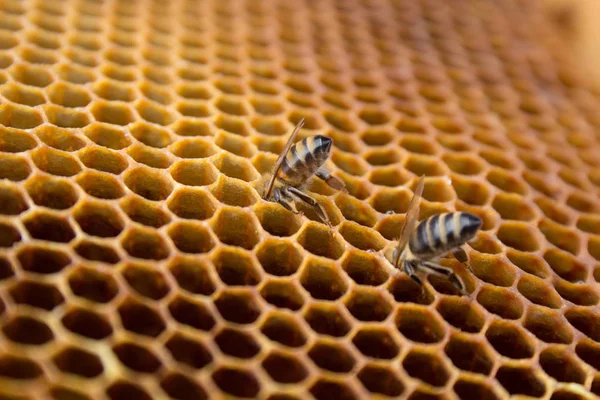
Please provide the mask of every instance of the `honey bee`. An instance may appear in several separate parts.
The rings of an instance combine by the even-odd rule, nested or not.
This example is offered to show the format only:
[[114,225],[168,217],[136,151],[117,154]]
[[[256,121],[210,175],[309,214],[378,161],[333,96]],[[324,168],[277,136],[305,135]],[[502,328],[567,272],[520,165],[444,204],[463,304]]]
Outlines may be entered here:
[[411,279],[422,287],[422,281],[415,274],[416,270],[421,269],[433,274],[447,278],[461,293],[468,295],[463,281],[450,269],[437,264],[434,260],[452,253],[458,261],[465,264],[472,271],[468,263],[468,257],[465,251],[461,246],[473,238],[483,224],[480,218],[467,212],[453,212],[434,215],[418,223],[419,205],[424,186],[424,179],[422,175],[417,184],[403,223],[398,241],[392,256],[394,267],[404,270]]
[[271,201],[271,194],[273,200],[295,214],[303,214],[296,209],[294,202],[299,201],[304,203],[313,208],[319,218],[329,226],[332,226],[322,206],[312,197],[302,191],[310,179],[315,175],[324,181],[331,187],[338,190],[346,190],[343,182],[334,176],[322,166],[329,157],[333,141],[330,137],[319,135],[306,138],[294,144],[294,139],[304,123],[304,119],[299,121],[275,164],[269,181],[265,188],[263,198]]

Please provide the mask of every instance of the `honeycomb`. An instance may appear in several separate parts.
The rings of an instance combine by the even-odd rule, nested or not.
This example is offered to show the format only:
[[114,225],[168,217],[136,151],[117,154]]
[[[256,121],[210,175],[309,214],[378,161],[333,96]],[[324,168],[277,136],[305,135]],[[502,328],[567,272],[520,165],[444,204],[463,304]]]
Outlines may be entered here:
[[[437,0],[229,0],[155,0],[119,1],[77,0],[4,0],[0,2],[0,380],[0,399],[190,399],[242,397],[275,400],[398,397],[414,400],[498,399],[516,396],[556,400],[592,398],[600,394],[600,116],[600,94],[549,39],[552,28],[537,1]],[[460,296],[446,280],[428,276],[422,292],[404,273],[392,274],[383,255],[399,232],[418,175],[427,175],[420,217],[460,209],[482,217],[483,228],[467,248],[473,273],[453,259],[443,261],[466,281],[470,296]],[[347,185],[348,193],[337,192],[315,179],[309,186],[335,226],[331,232],[308,208],[302,217],[261,199],[259,186],[275,162],[293,126],[303,117],[306,123],[298,138],[322,133],[335,140],[328,168]]]

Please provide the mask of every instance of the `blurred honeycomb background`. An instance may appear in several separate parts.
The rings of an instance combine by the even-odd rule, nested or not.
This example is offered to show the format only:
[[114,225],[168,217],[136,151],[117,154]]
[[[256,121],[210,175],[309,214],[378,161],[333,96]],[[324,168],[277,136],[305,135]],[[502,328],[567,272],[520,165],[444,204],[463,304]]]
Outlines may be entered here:
[[[587,399],[600,394],[600,158],[600,92],[595,87],[588,24],[577,24],[577,15],[589,21],[591,13],[575,7],[592,2],[489,0],[205,0],[102,1],[94,0],[0,0],[0,399],[191,399],[241,397],[273,400],[396,397],[412,399],[499,399],[516,396],[558,400]],[[483,228],[468,249],[474,274],[452,259],[445,262],[466,281],[471,298],[459,296],[446,281],[429,277],[422,293],[403,273],[393,277],[380,251],[390,247],[401,225],[418,175],[427,175],[420,217],[451,210],[467,210],[483,218]],[[335,225],[332,236],[308,209],[302,218],[260,198],[260,177],[269,172],[293,127],[303,117],[307,122],[299,137],[323,134],[335,139],[329,169],[346,183],[349,193],[337,193],[316,180],[310,187]]]

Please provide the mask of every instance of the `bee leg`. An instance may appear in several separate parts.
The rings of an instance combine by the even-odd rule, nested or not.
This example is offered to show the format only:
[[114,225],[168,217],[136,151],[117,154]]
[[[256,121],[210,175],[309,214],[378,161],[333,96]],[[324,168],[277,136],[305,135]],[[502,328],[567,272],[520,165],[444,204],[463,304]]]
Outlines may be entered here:
[[461,247],[459,247],[452,251],[452,253],[456,259],[457,260],[465,265],[469,270],[469,271],[473,272],[473,271],[469,263],[469,260],[466,251]]
[[331,173],[327,170],[323,168],[319,168],[316,173],[317,174],[315,175],[324,181],[331,187],[335,189],[345,191],[347,192],[344,182],[337,178],[331,175]]
[[468,296],[469,295],[464,284],[460,278],[449,268],[443,267],[437,264],[430,262],[424,261],[419,265],[423,268],[431,272],[431,273],[445,277],[463,294]]
[[297,211],[284,197],[290,198],[289,197],[289,193],[286,191],[279,188],[275,188],[273,192],[273,196],[274,200],[285,208],[289,211],[295,214],[302,214],[302,212]]
[[406,261],[403,263],[403,267],[404,271],[409,277],[412,280],[420,286],[421,290],[423,290],[423,283],[419,277],[415,274],[414,267],[411,262]]
[[331,228],[332,226],[323,208],[315,199],[308,195],[293,187],[289,187],[290,194],[313,208],[317,214],[319,218],[323,221]]

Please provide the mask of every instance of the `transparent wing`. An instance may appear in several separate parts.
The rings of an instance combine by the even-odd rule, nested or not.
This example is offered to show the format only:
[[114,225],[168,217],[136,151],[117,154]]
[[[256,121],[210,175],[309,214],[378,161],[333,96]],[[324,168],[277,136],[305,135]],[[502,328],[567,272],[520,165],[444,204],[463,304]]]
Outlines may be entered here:
[[277,160],[272,171],[270,180],[266,186],[263,195],[263,199],[268,199],[270,198],[274,183],[278,173],[283,161],[294,142],[295,137],[304,124],[304,118],[302,118],[295,127],[278,159]]
[[420,207],[420,198],[421,198],[424,186],[424,176],[421,176],[415,188],[413,197],[405,215],[405,219],[403,223],[395,252],[394,264],[397,268],[400,255],[402,250],[408,241],[411,233],[414,229],[418,222],[418,219]]

